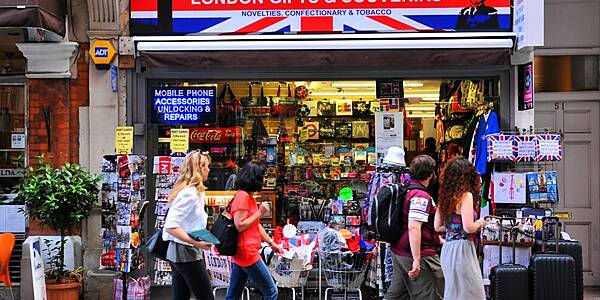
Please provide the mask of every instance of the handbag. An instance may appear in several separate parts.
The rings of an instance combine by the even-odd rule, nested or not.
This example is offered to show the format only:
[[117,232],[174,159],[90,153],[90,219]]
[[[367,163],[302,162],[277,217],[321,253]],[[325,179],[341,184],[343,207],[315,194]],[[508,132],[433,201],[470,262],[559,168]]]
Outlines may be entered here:
[[242,106],[247,107],[257,107],[268,106],[268,100],[264,95],[264,88],[262,84],[261,85],[261,90],[260,97],[257,97],[253,96],[253,83],[249,83],[248,88],[248,96],[244,97],[243,96],[240,100]]
[[221,243],[215,246],[219,252],[220,255],[227,256],[231,256],[235,255],[237,251],[238,237],[238,232],[235,226],[234,222],[233,217],[230,213],[231,204],[233,200],[231,200],[228,205],[225,211],[218,216],[211,230],[211,232]]
[[149,237],[145,245],[146,248],[149,254],[153,256],[162,260],[166,260],[167,250],[170,242],[163,240],[162,236],[163,230],[162,228],[158,228],[152,236]]
[[[150,294],[151,280],[147,275],[138,279],[128,278],[127,285],[127,300],[150,300]],[[114,300],[122,300],[123,292],[123,281],[119,278],[114,278]]]
[[279,84],[277,92],[277,96],[271,98],[271,117],[277,117],[281,116],[286,117],[293,117],[297,114],[299,109],[296,103],[296,98],[291,97],[291,89],[289,85],[287,87],[288,92],[287,97],[281,97],[281,87]]
[[[222,91],[217,100],[219,105],[218,109],[219,115],[219,124],[223,127],[244,126],[246,118],[240,102],[235,96],[230,86],[226,83]],[[230,102],[225,102],[225,99],[228,94],[230,97]]]
[[460,140],[464,138],[466,132],[465,130],[465,126],[462,124],[457,124],[449,127],[445,132],[445,140],[446,142],[450,142]]

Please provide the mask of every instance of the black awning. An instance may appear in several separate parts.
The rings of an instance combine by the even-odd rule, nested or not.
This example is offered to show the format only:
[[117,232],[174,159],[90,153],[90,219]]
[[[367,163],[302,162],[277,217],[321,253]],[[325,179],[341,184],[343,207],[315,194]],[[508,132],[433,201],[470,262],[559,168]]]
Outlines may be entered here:
[[66,0],[2,0],[0,3],[0,28],[5,27],[13,27],[20,28],[24,27],[39,28],[51,31],[61,36],[65,36]]
[[287,51],[164,51],[148,52],[142,51],[141,57],[142,65],[146,67],[163,68],[202,68],[206,69],[217,68],[254,69],[260,66],[283,68],[411,68],[453,68],[491,66],[505,66],[510,64],[510,57],[508,49],[401,49],[399,50],[317,50]]

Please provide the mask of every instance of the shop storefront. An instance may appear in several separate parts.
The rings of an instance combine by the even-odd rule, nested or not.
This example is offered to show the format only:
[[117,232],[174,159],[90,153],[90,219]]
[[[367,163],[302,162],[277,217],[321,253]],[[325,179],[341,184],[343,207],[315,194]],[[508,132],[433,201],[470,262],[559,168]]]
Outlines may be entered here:
[[[270,201],[273,214],[260,220],[267,229],[290,223],[297,225],[326,220],[331,226],[357,229],[367,222],[362,211],[370,180],[390,146],[404,148],[406,163],[424,150],[427,137],[435,139],[439,165],[454,155],[470,156],[474,131],[482,116],[497,118],[498,130],[512,131],[517,117],[518,81],[511,58],[516,41],[513,26],[511,1],[497,0],[471,8],[469,1],[370,3],[275,2],[237,3],[172,1],[172,5],[144,5],[132,1],[131,28],[136,51],[136,67],[129,85],[128,121],[135,129],[134,152],[148,156],[148,198],[151,204],[148,225],[149,232],[161,226],[164,215],[164,199],[177,172],[180,154],[172,152],[170,142],[172,129],[189,129],[189,150],[208,151],[213,159],[207,203],[209,216],[216,215],[233,196],[232,176],[244,162],[254,159],[263,160],[269,166],[260,201]],[[349,187],[354,199],[339,212],[327,211],[328,200],[336,198]],[[168,267],[158,262],[154,266],[155,284],[169,284]]]

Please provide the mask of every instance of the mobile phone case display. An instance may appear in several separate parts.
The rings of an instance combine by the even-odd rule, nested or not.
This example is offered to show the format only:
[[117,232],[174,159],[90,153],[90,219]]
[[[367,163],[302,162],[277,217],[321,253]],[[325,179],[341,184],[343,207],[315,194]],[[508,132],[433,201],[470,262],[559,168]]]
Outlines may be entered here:
[[[153,164],[153,172],[155,175],[155,207],[154,211],[155,215],[155,222],[154,226],[155,230],[159,229],[163,227],[168,209],[168,197],[179,175],[178,173],[183,161],[183,157],[155,156]],[[165,261],[155,258],[154,267],[154,284],[161,285],[170,285],[172,280],[171,275],[171,266]]]
[[137,155],[104,155],[102,165],[102,171],[104,175],[104,180],[102,186],[102,235],[103,249],[100,259],[100,269],[113,270],[127,273],[139,269],[143,266],[143,259],[141,251],[142,237],[142,229],[140,225],[139,214],[140,207],[146,197],[145,192],[145,157]]

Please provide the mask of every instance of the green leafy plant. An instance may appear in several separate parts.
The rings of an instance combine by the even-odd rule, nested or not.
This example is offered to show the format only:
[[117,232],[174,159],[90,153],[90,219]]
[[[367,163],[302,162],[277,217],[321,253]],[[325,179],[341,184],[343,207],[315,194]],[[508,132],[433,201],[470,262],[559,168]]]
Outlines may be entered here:
[[[13,192],[17,193],[19,198],[25,205],[24,211],[26,216],[37,219],[43,224],[60,233],[60,240],[54,246],[59,248],[58,254],[54,251],[50,260],[51,269],[47,274],[55,277],[57,284],[72,272],[64,270],[64,250],[65,238],[78,224],[89,216],[91,210],[98,202],[99,184],[102,176],[95,175],[75,164],[67,163],[63,166],[55,168],[50,165],[43,155],[37,157],[37,164],[25,168],[25,175],[14,188]],[[24,164],[21,157],[18,164]]]

